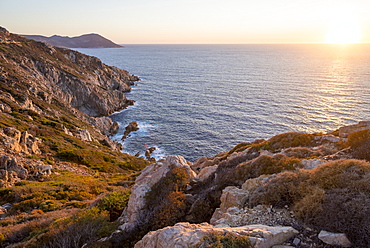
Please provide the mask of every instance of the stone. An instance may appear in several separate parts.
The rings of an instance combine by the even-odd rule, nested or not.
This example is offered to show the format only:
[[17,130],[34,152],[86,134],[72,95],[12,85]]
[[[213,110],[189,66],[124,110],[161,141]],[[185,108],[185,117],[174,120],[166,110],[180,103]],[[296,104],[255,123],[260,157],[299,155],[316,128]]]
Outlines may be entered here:
[[[212,159],[207,157],[201,157],[191,165],[191,167],[194,171],[198,173],[204,168],[215,165],[213,157]],[[220,158],[217,158],[217,162],[219,159]]]
[[321,164],[326,163],[327,161],[319,159],[307,159],[309,160],[304,160],[300,161],[300,164],[304,167],[302,168],[307,169],[309,170],[313,169],[317,167]]
[[317,237],[325,243],[330,245],[334,245],[344,247],[351,247],[352,245],[350,241],[348,240],[347,236],[343,233],[333,233],[322,230]]
[[283,244],[286,240],[295,236],[298,232],[292,227],[284,227],[280,226],[276,227],[272,227],[261,225],[254,225],[238,227],[215,227],[207,223],[195,224],[190,224],[185,222],[183,223],[178,223],[171,227],[165,227],[165,228],[150,232],[143,237],[143,239],[135,244],[135,248],[152,248],[161,247],[192,248],[199,247],[202,241],[202,238],[211,232],[221,233],[219,234],[228,233],[236,235],[250,236],[249,237],[255,248],[267,248],[276,245]]
[[88,130],[79,130],[78,133],[79,133],[79,137],[82,141],[86,141],[91,142],[92,140],[91,136]]
[[20,107],[22,108],[31,110],[39,114],[43,113],[42,112],[42,111],[37,105],[33,104],[32,100],[30,100],[27,96],[23,102],[20,102]]
[[10,34],[8,30],[5,28],[0,26],[0,32],[4,33],[4,35],[8,36]]
[[41,152],[38,146],[41,142],[40,139],[36,138],[31,135],[26,131],[24,131],[21,136],[20,142],[23,147],[24,147],[24,151],[23,152],[31,154],[41,154]]
[[151,155],[156,149],[156,147],[150,147],[150,148],[146,150],[145,155],[146,159],[149,160],[151,159]]
[[47,165],[41,164],[43,165],[39,165],[38,168],[37,168],[40,173],[44,175],[51,175],[53,167],[51,166],[53,165]]
[[298,238],[294,238],[293,243],[296,247],[297,246],[301,243],[301,240]]
[[103,140],[99,140],[99,143],[112,149],[112,150],[121,151],[123,148],[122,144],[111,140],[109,138],[105,137]]
[[139,127],[137,122],[136,121],[132,121],[128,126],[126,126],[123,137],[122,136],[122,140],[127,139],[125,138],[129,137],[129,135],[131,132],[139,130]]
[[203,170],[202,168],[198,174],[198,179],[199,177],[200,181],[202,181],[206,180],[209,176],[216,172],[216,171],[218,167],[218,165],[214,165],[212,166],[204,167]]
[[11,107],[8,105],[4,103],[1,103],[0,106],[0,112],[9,113],[13,112],[12,111]]
[[335,143],[341,142],[341,138],[333,135],[325,135],[321,136],[317,136],[322,138],[321,139],[321,140],[330,142]]
[[97,128],[98,128],[103,135],[108,136],[112,135],[111,132],[111,130],[113,123],[110,117],[104,116],[102,117],[98,117],[90,118],[89,122]]
[[110,136],[112,136],[116,134],[117,134],[119,127],[119,125],[117,121],[114,121],[110,128],[109,127],[109,132],[108,132]]
[[294,248],[294,246],[284,245],[275,245],[270,248]]
[[140,223],[145,216],[142,216],[145,210],[144,208],[145,204],[145,197],[146,193],[150,191],[152,186],[165,176],[172,169],[177,167],[181,167],[185,168],[189,176],[190,180],[194,179],[196,176],[195,172],[192,170],[186,160],[181,156],[169,156],[165,159],[163,159],[146,167],[136,179],[135,184],[132,189],[128,204],[122,215],[120,221],[125,223],[119,227],[119,229],[125,231],[125,230],[129,231],[133,229],[139,223]]
[[21,132],[16,129],[12,127],[4,127],[3,130],[4,134],[8,136],[9,137],[13,138],[18,142],[20,142],[21,134]]
[[247,199],[248,195],[248,192],[242,189],[238,188],[234,186],[228,186],[222,191],[222,195],[220,199],[221,200],[220,209],[221,211],[226,212],[230,207],[234,207],[243,208]]
[[345,138],[350,134],[355,132],[364,130],[369,129],[370,129],[370,121],[360,121],[358,124],[346,126],[339,128],[339,136],[343,138]]
[[11,150],[15,152],[22,152],[28,154],[40,154],[41,152],[39,148],[39,144],[41,143],[41,140],[32,136],[26,130],[22,133],[16,129],[14,128],[9,127],[1,129],[0,130],[0,135],[4,137],[0,141],[1,142],[2,142],[4,146]]
[[63,130],[65,134],[72,136],[74,136],[72,132],[64,126],[63,125]]

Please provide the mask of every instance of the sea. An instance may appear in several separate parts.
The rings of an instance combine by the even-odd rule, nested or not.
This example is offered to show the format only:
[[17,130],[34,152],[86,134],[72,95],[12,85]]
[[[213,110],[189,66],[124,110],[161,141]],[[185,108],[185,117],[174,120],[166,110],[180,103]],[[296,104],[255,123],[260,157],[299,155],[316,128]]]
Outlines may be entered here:
[[127,45],[123,48],[77,49],[82,53],[98,57],[106,64],[124,69],[142,79],[132,87],[132,92],[126,94],[127,98],[135,100],[135,105],[110,116],[121,125],[119,131],[112,139],[120,142],[126,126],[133,121],[138,121],[139,129],[123,142],[124,152],[135,154],[139,152],[143,155],[148,147],[157,147],[153,155],[157,159],[170,155],[181,155],[192,162],[203,156],[210,157],[229,150],[240,142],[250,142],[262,138],[267,139],[275,135],[286,132],[331,132],[342,126],[356,123],[362,120],[370,120],[370,44],[335,45],[325,44],[267,44],[257,45],[248,44],[244,45]]

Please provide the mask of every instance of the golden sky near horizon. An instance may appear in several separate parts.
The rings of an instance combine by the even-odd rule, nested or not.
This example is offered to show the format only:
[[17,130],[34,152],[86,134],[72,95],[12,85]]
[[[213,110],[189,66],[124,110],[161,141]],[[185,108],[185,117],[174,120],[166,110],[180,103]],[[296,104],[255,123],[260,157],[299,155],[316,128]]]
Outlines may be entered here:
[[370,43],[370,0],[230,0],[225,1],[217,0],[158,0],[154,1],[146,0],[66,0],[62,1],[38,0],[0,0],[0,25],[6,28],[11,32],[21,34],[37,34],[49,36],[56,34],[66,36],[75,36],[88,33],[98,33],[120,44],[180,44],[193,43],[216,44],[227,43],[231,44],[250,43],[350,43],[359,42]]

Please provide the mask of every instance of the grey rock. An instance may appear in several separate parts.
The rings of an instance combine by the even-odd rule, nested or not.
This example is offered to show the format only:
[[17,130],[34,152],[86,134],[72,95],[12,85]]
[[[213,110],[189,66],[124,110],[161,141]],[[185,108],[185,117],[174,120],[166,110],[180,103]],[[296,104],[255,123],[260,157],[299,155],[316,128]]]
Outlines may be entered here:
[[333,233],[322,230],[317,237],[325,243],[330,245],[334,245],[344,247],[351,247],[352,244],[351,243],[348,239],[346,235],[343,233]]

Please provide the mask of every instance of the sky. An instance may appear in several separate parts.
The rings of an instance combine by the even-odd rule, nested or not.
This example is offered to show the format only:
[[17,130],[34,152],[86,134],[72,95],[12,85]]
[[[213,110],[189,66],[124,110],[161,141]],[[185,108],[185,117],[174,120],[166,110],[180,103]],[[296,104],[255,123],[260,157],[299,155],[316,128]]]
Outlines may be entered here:
[[370,43],[370,0],[222,0],[85,0],[0,0],[0,26],[4,27],[13,33],[22,34],[36,34],[50,36],[55,34],[65,36],[76,36],[89,33],[97,33],[119,44],[234,44],[257,43],[318,43],[343,40],[344,36],[349,37],[356,36],[356,42]]

